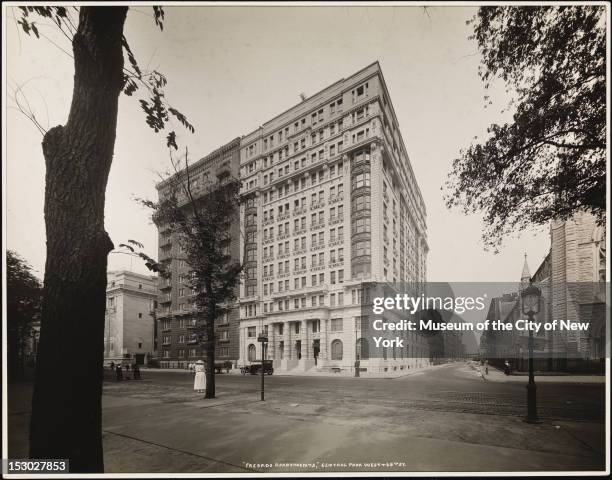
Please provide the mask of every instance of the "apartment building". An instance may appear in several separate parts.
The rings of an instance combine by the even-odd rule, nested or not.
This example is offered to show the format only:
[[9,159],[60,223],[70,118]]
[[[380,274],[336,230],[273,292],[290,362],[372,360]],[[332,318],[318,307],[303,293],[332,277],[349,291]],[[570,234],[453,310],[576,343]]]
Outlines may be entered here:
[[244,246],[247,262],[240,297],[240,365],[261,360],[261,344],[256,340],[259,334],[268,336],[267,358],[273,360],[275,370],[352,372],[358,356],[365,372],[389,372],[422,366],[428,363],[427,343],[417,335],[411,336],[405,349],[396,349],[380,358],[370,358],[370,346],[363,332],[363,284],[369,282],[387,282],[391,285],[401,284],[405,291],[422,292],[426,278],[427,243],[425,206],[402,139],[398,123],[380,67],[377,61],[346,79],[342,79],[277,116],[242,138],[240,150],[240,171],[244,204],[241,213],[245,225],[246,241]]
[[129,271],[108,271],[107,279],[104,344],[104,351],[105,363],[117,362],[125,358],[133,359],[139,364],[144,364],[148,358],[153,356],[155,349],[154,306],[157,299],[157,277],[139,274]]
[[[205,358],[206,354],[194,331],[199,319],[194,308],[194,292],[189,285],[190,269],[176,233],[172,233],[167,225],[158,228],[159,241],[158,246],[159,261],[171,275],[159,278],[159,293],[157,314],[158,328],[158,347],[160,366],[164,368],[185,368],[188,364]],[[189,166],[189,175],[192,192],[196,199],[205,194],[205,187],[222,175],[239,176],[239,158],[240,138],[236,138]],[[239,319],[237,304],[222,318],[217,320],[215,327],[215,355],[218,362],[236,362],[239,354]],[[231,221],[231,236],[230,255],[236,260],[240,252],[240,225],[238,213],[235,219]],[[160,198],[168,194],[178,175],[186,175],[186,171],[182,170],[172,177],[158,184],[157,189]],[[180,191],[177,198],[187,208],[187,198]]]

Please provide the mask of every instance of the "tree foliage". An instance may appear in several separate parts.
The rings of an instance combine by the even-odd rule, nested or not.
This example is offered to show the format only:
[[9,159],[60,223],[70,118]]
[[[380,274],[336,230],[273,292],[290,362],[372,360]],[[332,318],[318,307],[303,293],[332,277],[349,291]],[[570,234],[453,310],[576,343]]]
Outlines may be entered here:
[[469,23],[473,25],[475,38],[482,58],[479,73],[487,89],[494,79],[501,79],[512,94],[512,101],[505,107],[513,110],[512,122],[490,125],[487,139],[476,141],[455,160],[446,185],[445,199],[448,207],[461,207],[465,213],[483,212],[486,226],[482,236],[487,247],[498,247],[506,235],[536,225],[543,225],[554,219],[566,219],[581,209],[593,213],[603,224],[606,210],[606,55],[605,6],[578,5],[574,6],[517,6],[481,7]]
[[7,263],[6,277],[7,281],[7,327],[8,365],[11,376],[17,376],[22,373],[24,348],[26,342],[32,335],[32,323],[40,319],[40,314],[42,295],[42,285],[38,278],[33,274],[30,265],[15,252],[8,250],[6,259]]
[[[166,180],[160,192],[160,201],[141,200],[141,204],[153,210],[152,218],[157,227],[166,231],[179,245],[189,269],[186,286],[194,291],[193,312],[197,322],[193,332],[203,346],[207,357],[207,381],[206,398],[215,398],[214,372],[215,344],[214,322],[229,312],[235,299],[243,268],[243,262],[231,253],[232,242],[240,233],[236,220],[240,206],[240,181],[230,175],[229,171],[221,172],[215,180],[196,187],[192,181],[188,163],[186,158],[186,168]],[[170,276],[173,271],[167,261],[160,260],[164,276]]]
[[[132,50],[125,35],[122,38],[122,46],[129,65],[124,67],[124,85],[122,90],[125,95],[130,96],[141,90],[145,92],[143,98],[139,99],[139,103],[145,115],[146,124],[157,133],[166,130],[172,116],[189,132],[194,133],[196,128],[188,121],[187,117],[167,102],[164,90],[167,84],[167,80],[164,74],[156,70],[144,71],[140,66],[135,55]],[[66,36],[71,37],[75,32],[74,23],[71,18],[70,11],[65,7],[47,7],[21,6],[21,17],[18,23],[27,35],[33,34],[40,39],[37,21],[32,20],[31,14],[36,14],[41,17],[51,19]],[[154,20],[156,25],[163,31],[163,25],[165,14],[162,6],[153,6]],[[166,135],[166,145],[178,150],[178,145],[176,141],[176,131],[172,127]]]

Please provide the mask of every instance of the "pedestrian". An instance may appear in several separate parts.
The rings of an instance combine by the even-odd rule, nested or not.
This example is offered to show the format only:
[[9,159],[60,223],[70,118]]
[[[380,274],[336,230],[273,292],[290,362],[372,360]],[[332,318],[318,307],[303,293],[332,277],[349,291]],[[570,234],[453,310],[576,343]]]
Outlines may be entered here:
[[133,374],[134,380],[141,380],[141,376],[140,371],[138,364],[134,364],[133,369]]
[[206,383],[205,368],[203,360],[198,360],[195,365],[195,373],[194,386],[194,390],[200,393],[204,392],[206,388]]
[[118,381],[122,381],[123,379],[123,374],[121,366],[122,365],[118,363],[115,368],[116,374],[116,380]]
[[115,366],[114,361],[111,361],[110,365],[110,369],[112,373],[115,369]]

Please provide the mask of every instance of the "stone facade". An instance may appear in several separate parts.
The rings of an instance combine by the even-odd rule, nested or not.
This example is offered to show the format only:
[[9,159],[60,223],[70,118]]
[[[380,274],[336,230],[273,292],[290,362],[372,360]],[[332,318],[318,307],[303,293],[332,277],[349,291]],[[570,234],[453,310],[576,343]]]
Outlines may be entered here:
[[244,206],[241,212],[246,232],[245,254],[247,261],[240,297],[240,365],[261,361],[261,345],[256,338],[266,333],[269,340],[267,358],[273,360],[275,370],[308,372],[327,371],[352,373],[359,354],[362,370],[369,372],[391,372],[429,364],[427,341],[417,338],[404,350],[380,359],[370,359],[361,331],[363,282],[401,282],[416,294],[423,291],[426,278],[427,239],[425,206],[407,155],[379,64],[374,63],[348,78],[335,83],[274,118],[241,139],[240,163]]
[[104,340],[105,362],[116,361],[126,358],[134,359],[140,364],[144,364],[148,358],[153,356],[155,352],[153,303],[157,300],[156,277],[143,275],[128,271],[110,271],[107,276],[106,304]]
[[556,221],[551,223],[551,292],[549,296],[549,302],[553,318],[574,321],[588,322],[592,324],[587,332],[568,332],[559,340],[565,343],[565,348],[568,353],[582,358],[596,359],[605,357],[605,338],[606,310],[605,305],[606,291],[606,252],[605,227],[597,225],[595,217],[587,213],[579,213],[567,221]]

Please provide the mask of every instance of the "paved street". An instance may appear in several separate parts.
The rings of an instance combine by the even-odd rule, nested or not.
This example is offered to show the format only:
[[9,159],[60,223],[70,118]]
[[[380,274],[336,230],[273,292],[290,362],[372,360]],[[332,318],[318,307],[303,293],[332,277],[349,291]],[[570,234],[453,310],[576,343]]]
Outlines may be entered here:
[[[591,470],[604,468],[604,388],[603,384],[545,383],[538,385],[539,410],[543,420],[539,425],[528,425],[520,419],[525,411],[525,384],[484,381],[472,364],[457,363],[431,368],[396,379],[266,376],[266,402],[259,401],[260,376],[217,375],[217,399],[207,400],[192,391],[192,375],[184,371],[170,372],[143,371],[143,381],[107,382],[104,388],[104,435],[107,472],[159,472],[330,471],[339,470],[362,471],[478,471]],[[9,415],[13,425],[27,425],[27,413]],[[20,442],[17,435],[10,444],[17,450]]]

